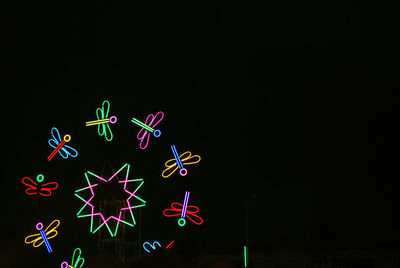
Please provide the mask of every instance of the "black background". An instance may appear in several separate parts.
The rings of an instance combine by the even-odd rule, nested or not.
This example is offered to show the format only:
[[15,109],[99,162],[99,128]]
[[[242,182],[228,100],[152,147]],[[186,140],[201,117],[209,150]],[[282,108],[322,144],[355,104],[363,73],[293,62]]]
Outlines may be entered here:
[[[146,178],[140,194],[148,203],[143,210],[143,240],[168,242],[176,237],[182,243],[175,245],[191,257],[198,252],[239,250],[244,244],[244,200],[249,199],[249,246],[263,250],[274,248],[378,248],[397,247],[399,243],[398,150],[398,43],[395,37],[395,5],[388,3],[359,5],[350,1],[330,3],[300,2],[270,2],[249,9],[249,3],[239,1],[160,3],[142,1],[129,4],[103,1],[79,3],[64,2],[31,2],[11,7],[5,23],[5,83],[2,98],[3,183],[1,199],[4,208],[1,226],[3,260],[14,265],[26,265],[28,260],[37,265],[57,265],[79,245],[90,254],[96,253],[96,236],[89,233],[89,221],[74,217],[82,204],[73,195],[74,190],[85,186],[83,174],[87,169],[95,173],[109,160],[115,170],[127,162],[132,164],[132,177]],[[205,224],[179,229],[174,220],[163,217],[161,212],[173,201],[182,201],[186,190],[191,190],[191,201],[199,206]],[[163,163],[172,156],[169,147],[175,143],[178,150],[189,150],[202,156],[202,162],[191,167],[186,178],[175,176],[167,181],[160,178]],[[138,128],[129,121],[131,117],[143,118],[160,110],[165,111],[165,119],[160,125],[163,132],[161,139],[152,139],[148,149],[140,151],[136,137]],[[49,223],[55,218],[60,218],[59,236],[50,241],[57,253],[49,257],[44,247],[36,249],[23,243],[25,236],[32,233],[37,220]],[[111,112],[119,117],[113,129],[115,138],[109,144],[92,129],[85,127],[84,122],[94,119],[96,109],[105,98],[111,102]],[[70,145],[79,150],[79,158],[63,160],[58,155],[50,163],[45,160],[51,150],[47,144],[52,126],[72,136]],[[35,200],[25,195],[21,179],[24,175],[33,178],[40,173],[45,173],[45,180],[56,179],[61,185],[51,198]]]

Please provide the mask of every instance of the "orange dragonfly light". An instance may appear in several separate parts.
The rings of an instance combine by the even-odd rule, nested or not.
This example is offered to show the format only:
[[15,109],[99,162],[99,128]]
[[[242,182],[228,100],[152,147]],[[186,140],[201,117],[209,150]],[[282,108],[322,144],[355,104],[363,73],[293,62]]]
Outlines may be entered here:
[[187,174],[187,170],[184,166],[188,165],[192,165],[197,163],[200,162],[201,158],[199,155],[194,155],[189,151],[184,152],[183,154],[179,155],[175,147],[175,145],[171,145],[171,148],[174,155],[174,158],[170,159],[171,160],[166,161],[165,166],[166,168],[163,170],[162,175],[163,178],[167,178],[169,177],[179,169],[180,169],[180,172],[179,172],[181,176],[186,176]]
[[44,243],[45,243],[46,246],[49,253],[53,252],[53,251],[48,240],[54,238],[58,233],[57,228],[60,224],[60,221],[56,219],[44,230],[43,229],[43,223],[39,222],[38,224],[37,222],[36,229],[40,232],[35,234],[27,236],[25,239],[25,243],[27,244],[31,244],[35,247],[38,247]]

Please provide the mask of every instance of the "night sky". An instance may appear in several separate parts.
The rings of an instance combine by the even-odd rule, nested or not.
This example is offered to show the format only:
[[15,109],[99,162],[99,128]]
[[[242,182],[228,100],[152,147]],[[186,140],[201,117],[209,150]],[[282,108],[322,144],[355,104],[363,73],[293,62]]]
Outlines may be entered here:
[[[64,2],[32,2],[12,8],[6,24],[6,57],[4,65],[7,69],[2,95],[3,186],[0,199],[5,210],[1,222],[3,260],[20,265],[28,263],[17,259],[25,256],[36,264],[53,266],[79,246],[91,254],[97,254],[97,236],[89,233],[89,219],[74,216],[83,204],[72,193],[85,186],[84,171],[100,172],[106,162],[116,170],[126,163],[131,163],[130,177],[145,179],[139,195],[148,202],[142,210],[142,241],[181,241],[176,247],[190,257],[201,251],[227,252],[241,249],[244,243],[244,207],[249,206],[249,246],[261,250],[280,248],[377,248],[398,247],[400,238],[398,148],[398,64],[399,54],[394,35],[394,6],[383,4],[370,13],[350,1],[336,4],[267,2],[264,6],[250,9],[246,2],[235,1],[171,3],[137,2],[126,4],[103,1],[78,3]],[[185,228],[178,228],[175,220],[163,217],[162,212],[173,201],[182,202],[186,190],[191,191],[190,202],[198,206],[205,223],[200,227],[188,224]],[[189,176],[163,179],[161,175],[165,161],[172,158],[170,144],[176,144],[178,151],[188,150],[202,157],[201,163],[188,167]],[[24,237],[34,232],[38,220],[48,224],[55,218],[60,219],[59,236],[50,241],[57,251],[50,257],[43,246],[37,249],[24,244]],[[161,110],[166,114],[159,126],[163,133],[160,139],[152,138],[147,150],[140,150],[136,136],[139,128],[129,121],[133,117],[142,119]],[[111,101],[111,113],[119,118],[113,127],[114,139],[109,143],[97,134],[96,127],[85,127],[84,122],[95,119],[95,111],[105,99]],[[73,137],[69,145],[80,151],[77,158],[64,160],[58,155],[50,163],[45,158],[52,152],[47,142],[52,126]],[[50,198],[34,198],[25,194],[21,179],[26,176],[33,179],[42,172],[46,181],[55,180],[61,185]],[[113,174],[106,166],[105,175]]]

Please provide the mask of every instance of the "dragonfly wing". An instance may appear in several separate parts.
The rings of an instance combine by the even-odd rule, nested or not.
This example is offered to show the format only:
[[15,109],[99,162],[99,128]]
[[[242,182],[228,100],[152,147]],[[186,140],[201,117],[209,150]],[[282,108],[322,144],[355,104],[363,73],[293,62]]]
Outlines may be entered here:
[[54,237],[58,234],[58,231],[55,229],[60,225],[60,221],[59,220],[55,220],[45,229],[45,233],[46,235],[48,240]]
[[51,195],[51,191],[56,189],[58,188],[58,184],[55,182],[48,182],[50,183],[43,184],[40,189],[39,194],[43,196],[49,196]]
[[[160,111],[155,115],[155,116],[151,114],[150,115],[147,117],[150,118],[148,117],[151,115],[152,118],[150,122],[149,121],[149,126],[153,127],[153,128],[159,124],[163,119],[164,117],[164,113]],[[146,125],[147,123],[147,118],[146,120]]]
[[100,119],[108,118],[110,106],[110,104],[106,99],[104,102],[103,100],[102,107],[102,116],[104,116]]
[[191,220],[191,221],[197,225],[201,225],[203,223],[203,219],[199,216],[196,214],[187,212],[186,217]]
[[100,108],[97,108],[96,111],[96,116],[98,120],[104,119],[106,118],[104,112],[104,107]]
[[44,241],[42,237],[40,235],[40,239],[37,240],[33,242],[33,246],[35,247],[38,247],[44,243]]
[[105,126],[104,125],[106,124],[100,124],[97,126],[98,130],[98,134],[101,136],[103,136],[105,133]]
[[78,154],[77,150],[71,147],[72,146],[64,145],[59,151],[60,155],[65,159],[69,157],[67,156],[76,157]]
[[199,216],[197,214],[199,211],[199,207],[195,206],[187,206],[187,210],[186,217],[188,218],[194,223],[198,225],[201,225],[203,223],[203,219]]
[[51,134],[53,138],[50,138],[48,141],[48,143],[51,147],[56,148],[61,140],[61,138],[59,132],[57,128],[53,127],[51,130]]
[[76,248],[73,253],[73,254],[72,258],[71,263],[73,266],[73,267],[78,268],[83,266],[84,262],[84,258],[79,257],[81,256],[81,250],[80,248]]
[[181,160],[183,165],[190,165],[195,164],[199,162],[200,162],[201,158],[199,155],[192,155],[190,151],[187,151],[180,155]]
[[30,195],[37,194],[37,191],[38,193],[36,186],[35,188],[31,187],[33,188],[28,188],[25,190],[26,194]]
[[181,213],[183,206],[182,204],[175,202],[174,201],[171,205],[171,208],[167,209],[164,210],[163,213],[164,216],[169,217],[177,216],[181,215]]
[[111,141],[113,138],[113,136],[110,125],[107,123],[108,124],[104,124],[103,127],[103,131],[105,138],[107,141]]
[[37,192],[37,183],[28,177],[24,177],[22,180],[22,183],[27,186],[29,187],[25,190],[26,193],[31,195],[32,194],[36,194]]
[[48,142],[48,143],[52,148],[56,148],[58,146],[59,142],[57,140],[53,139],[49,139]]
[[150,133],[146,130],[143,127],[139,132],[137,136],[137,139],[141,141],[140,142],[139,147],[142,149],[146,149],[149,141],[150,135]]
[[163,178],[167,178],[169,177],[179,168],[176,162],[175,158],[168,160],[165,164],[166,169],[163,170],[162,175]]
[[[39,233],[35,233],[37,234],[30,235],[25,238],[25,242],[26,244],[30,244],[32,243],[34,247],[38,247],[39,246],[44,242],[40,234]],[[41,243],[38,243],[39,242]]]

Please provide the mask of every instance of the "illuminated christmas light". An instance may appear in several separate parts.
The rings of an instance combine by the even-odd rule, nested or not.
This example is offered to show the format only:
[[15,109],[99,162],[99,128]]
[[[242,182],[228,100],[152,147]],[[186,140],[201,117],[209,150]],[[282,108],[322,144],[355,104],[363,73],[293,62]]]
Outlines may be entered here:
[[86,122],[85,124],[86,126],[90,126],[97,125],[98,127],[98,133],[100,136],[104,136],[107,141],[111,141],[113,138],[113,134],[110,127],[108,123],[114,124],[118,121],[116,116],[112,116],[108,118],[110,106],[110,103],[106,100],[102,102],[102,107],[96,109],[96,115],[98,120],[90,121]]
[[172,240],[166,247],[166,249],[170,248],[174,243],[176,241]]
[[[89,171],[85,172],[85,176],[88,186],[75,191],[75,196],[76,196],[85,203],[82,208],[78,211],[77,216],[78,218],[89,217],[91,218],[90,232],[93,233],[97,232],[101,227],[106,226],[109,232],[112,237],[116,236],[118,229],[120,223],[124,223],[132,227],[136,224],[132,209],[145,206],[146,201],[137,196],[136,193],[144,183],[143,179],[128,179],[130,165],[127,163],[111,176],[108,180]],[[109,182],[119,174],[124,168],[126,171],[126,175],[124,176],[124,180],[118,180],[118,184],[119,183],[123,184],[123,191],[130,196],[125,200],[125,206],[119,210],[119,217],[111,216],[105,219],[104,215],[100,212],[95,212],[95,206],[91,202],[95,195],[94,189],[100,184],[92,184],[89,179],[89,176],[93,177],[100,180],[104,182]],[[80,196],[80,193],[85,190],[89,190],[91,194],[90,198],[86,200],[86,199]],[[94,217],[97,216],[102,220],[102,223],[96,228],[93,227]],[[137,183],[138,185],[134,191],[128,191],[127,187],[129,183]],[[115,229],[112,231],[108,223],[111,219],[117,222]],[[123,213],[128,211],[130,216],[130,220],[124,220]],[[139,205],[132,205],[131,202],[139,202]],[[84,213],[85,209],[89,209],[89,214],[88,212]]]
[[150,244],[150,243],[146,241],[146,242],[143,243],[143,247],[149,254],[150,252],[151,251],[146,248],[146,245],[150,245],[150,248],[154,250],[156,249],[155,244],[156,244],[160,247],[161,247],[160,243],[157,241],[153,242],[153,244]]
[[174,158],[167,161],[166,160],[165,167],[167,167],[163,170],[162,175],[163,178],[167,178],[174,174],[179,167],[181,176],[185,176],[187,173],[187,169],[182,166],[188,165],[192,165],[197,163],[200,162],[201,158],[199,155],[194,155],[189,151],[184,152],[184,153],[179,156],[176,150],[175,145],[172,145],[171,148],[173,152],[174,156]]
[[40,232],[35,234],[27,236],[25,239],[25,243],[27,244],[31,244],[35,247],[38,247],[44,243],[45,243],[47,249],[49,253],[53,252],[53,251],[48,240],[49,240],[55,237],[58,233],[57,228],[60,224],[60,221],[56,219],[43,231],[43,223],[39,222],[36,226],[36,229]]
[[44,175],[40,174],[36,177],[36,179],[39,183],[43,182],[44,178]]
[[[25,190],[26,194],[31,195],[39,194],[43,196],[49,196],[53,193],[51,192],[59,187],[57,182],[51,182],[39,185],[34,181],[28,177],[23,177],[22,179],[22,183],[27,186],[27,189]],[[39,174],[36,179],[40,184],[44,179],[44,176],[41,174]]]
[[174,202],[171,204],[171,208],[163,210],[163,215],[167,217],[181,216],[178,220],[178,221],[179,226],[183,226],[187,223],[186,222],[185,218],[187,218],[197,225],[201,225],[203,223],[203,219],[199,216],[198,217],[197,212],[199,212],[199,208],[196,206],[188,206],[188,204],[189,192],[186,192],[185,197],[184,205],[180,204],[181,203]]
[[81,250],[80,248],[76,248],[73,253],[72,259],[71,261],[71,265],[69,265],[67,261],[62,262],[61,267],[62,268],[81,268],[83,265],[85,260],[81,256]]
[[165,114],[161,111],[159,111],[156,115],[150,114],[147,117],[145,122],[144,123],[135,118],[132,118],[132,122],[136,124],[142,128],[138,133],[137,138],[140,142],[139,146],[142,150],[147,148],[150,136],[149,132],[152,133],[157,138],[161,136],[161,131],[158,129],[154,129],[163,119]]
[[248,249],[246,245],[244,247],[244,267],[247,267],[248,263]]
[[58,130],[55,126],[51,129],[51,133],[53,138],[49,139],[48,142],[51,147],[55,148],[51,154],[47,157],[48,162],[49,161],[57,154],[57,151],[65,160],[69,156],[73,157],[77,157],[78,153],[75,149],[65,144],[71,140],[71,136],[67,134],[63,137],[62,141]]

